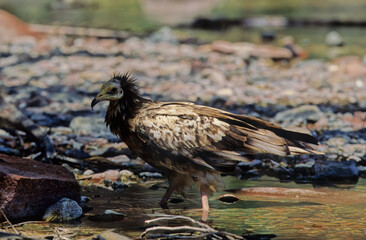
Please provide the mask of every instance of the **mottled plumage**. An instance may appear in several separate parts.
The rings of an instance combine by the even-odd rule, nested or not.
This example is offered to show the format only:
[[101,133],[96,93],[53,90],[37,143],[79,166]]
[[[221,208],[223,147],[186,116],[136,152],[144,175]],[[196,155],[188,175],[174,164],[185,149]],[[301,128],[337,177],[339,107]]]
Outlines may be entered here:
[[201,189],[202,194],[209,194],[216,190],[221,183],[220,178],[220,172],[231,171],[238,161],[248,161],[247,154],[262,154],[267,153],[285,156],[290,155],[315,153],[309,144],[317,144],[317,139],[307,134],[284,130],[280,127],[253,117],[238,115],[217,109],[186,102],[154,102],[144,98],[140,95],[133,79],[127,75],[121,76],[117,75],[103,85],[100,92],[92,102],[92,107],[100,101],[106,100],[110,101],[105,120],[112,133],[119,136],[135,154],[139,156],[151,165],[162,171],[169,180],[169,188],[161,203],[165,205],[173,190],[184,195],[185,189],[194,183]]

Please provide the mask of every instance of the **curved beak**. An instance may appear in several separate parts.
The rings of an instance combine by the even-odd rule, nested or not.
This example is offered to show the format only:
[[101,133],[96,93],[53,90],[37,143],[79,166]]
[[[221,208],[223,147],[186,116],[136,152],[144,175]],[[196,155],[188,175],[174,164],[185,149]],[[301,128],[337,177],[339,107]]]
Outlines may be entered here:
[[94,98],[91,103],[91,108],[93,111],[93,108],[96,104],[100,102],[100,100],[95,98]]

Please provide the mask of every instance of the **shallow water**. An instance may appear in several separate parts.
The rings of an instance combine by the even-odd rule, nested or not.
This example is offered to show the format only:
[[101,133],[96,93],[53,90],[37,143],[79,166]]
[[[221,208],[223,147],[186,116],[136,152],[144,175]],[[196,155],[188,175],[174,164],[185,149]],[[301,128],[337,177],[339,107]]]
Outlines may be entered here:
[[[326,199],[306,198],[306,201],[283,197],[279,198],[267,196],[239,195],[240,200],[232,204],[224,203],[216,199],[221,195],[229,192],[224,190],[220,191],[210,198],[209,224],[222,230],[241,235],[276,235],[277,239],[361,239],[366,237],[366,218],[365,214],[366,198],[362,198],[355,201],[351,200],[347,202],[341,200],[342,196],[352,195],[356,198],[366,196],[366,182],[363,178],[355,187],[346,190],[331,188],[321,188],[330,196],[328,204]],[[169,203],[170,210],[164,210],[159,207],[158,203],[165,190],[161,188],[157,190],[151,190],[147,186],[135,185],[118,193],[103,189],[92,189],[88,192],[82,193],[92,197],[90,204],[94,208],[88,215],[101,213],[108,209],[112,209],[127,216],[123,220],[112,222],[98,222],[90,221],[87,216],[82,219],[81,227],[104,228],[114,228],[118,231],[136,237],[144,230],[144,220],[152,218],[154,213],[177,214],[188,216],[198,220],[201,216],[199,192],[195,188],[188,194],[188,198],[177,204]],[[224,177],[226,190],[244,188],[269,187],[292,188],[314,190],[310,184],[281,183],[274,179],[265,177],[258,180],[252,180],[242,181],[233,177]],[[178,195],[172,198],[180,198]]]

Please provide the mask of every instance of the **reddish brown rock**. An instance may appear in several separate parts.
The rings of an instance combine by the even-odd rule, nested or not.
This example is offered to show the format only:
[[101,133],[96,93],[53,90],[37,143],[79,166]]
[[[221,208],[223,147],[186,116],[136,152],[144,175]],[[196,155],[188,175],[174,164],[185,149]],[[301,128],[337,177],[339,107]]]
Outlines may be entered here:
[[91,175],[91,181],[97,183],[104,183],[102,182],[106,179],[109,179],[113,181],[118,181],[119,179],[119,171],[117,170],[108,170],[104,172]]
[[[79,190],[79,186],[74,177],[74,175],[63,167],[54,165],[47,164],[28,159],[21,158],[0,154],[0,207],[9,219],[40,219],[48,207],[65,197],[78,201],[80,200]],[[4,220],[2,215],[0,215],[0,222]]]

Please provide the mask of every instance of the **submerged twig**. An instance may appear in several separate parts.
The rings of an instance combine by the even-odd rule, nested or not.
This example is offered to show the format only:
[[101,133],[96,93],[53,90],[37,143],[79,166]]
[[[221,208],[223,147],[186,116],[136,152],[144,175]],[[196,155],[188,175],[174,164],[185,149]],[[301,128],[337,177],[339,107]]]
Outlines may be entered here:
[[154,222],[166,220],[182,219],[187,220],[202,227],[209,229],[213,231],[217,231],[216,230],[207,225],[200,222],[196,221],[193,219],[185,216],[177,215],[163,215],[163,216],[158,218],[147,220],[144,222],[148,224]]
[[[175,227],[165,226],[156,226],[148,228],[138,237],[141,239],[148,235],[148,238],[153,239],[159,238],[164,239],[213,239],[217,240],[222,239],[228,239],[232,240],[239,239],[244,239],[243,237],[223,231],[219,231],[212,228],[206,224],[197,221],[191,218],[185,216],[175,215],[163,215],[162,217],[154,218],[156,219],[146,220],[145,223],[154,223],[166,220],[171,220],[182,219],[190,221],[193,225],[194,224],[199,226],[189,226],[187,225]],[[163,233],[156,234],[152,233],[158,231],[163,231]]]
[[0,211],[3,216],[8,223],[16,234],[20,234],[19,233],[14,226],[9,220],[1,208],[0,207]]
[[274,165],[279,167],[291,175],[295,174],[291,171],[291,170],[286,168],[279,163],[275,161],[274,162],[271,158],[270,161],[273,165]]
[[26,222],[22,222],[15,224],[12,225],[15,227],[21,226],[26,224],[41,223],[47,223],[44,221],[24,221]]
[[61,160],[59,161],[67,162],[73,164],[82,165],[83,163],[83,161],[82,160],[78,160],[78,159],[65,156],[59,154],[55,154],[54,157],[53,161],[54,160]]

